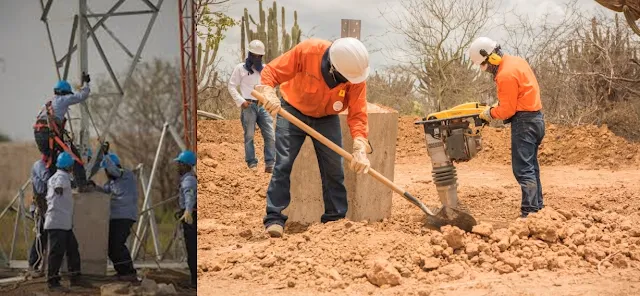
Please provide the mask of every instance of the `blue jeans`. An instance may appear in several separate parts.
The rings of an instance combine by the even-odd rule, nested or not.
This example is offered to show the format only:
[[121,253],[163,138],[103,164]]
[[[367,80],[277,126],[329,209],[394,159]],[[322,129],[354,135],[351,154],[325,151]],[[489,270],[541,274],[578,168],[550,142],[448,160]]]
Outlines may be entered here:
[[275,143],[273,127],[273,120],[269,113],[262,107],[252,102],[246,109],[241,109],[241,120],[244,133],[245,155],[245,160],[248,166],[257,165],[258,161],[255,155],[254,137],[256,124],[259,126],[264,140],[264,149],[265,165],[268,167],[273,167],[275,160]]
[[[265,227],[275,223],[284,226],[287,216],[281,213],[290,204],[290,175],[295,160],[307,136],[305,132],[278,115],[276,130],[276,161],[273,173],[266,196],[267,201],[266,214],[263,221]],[[313,143],[318,162],[322,184],[323,197],[325,212],[320,219],[322,223],[338,220],[344,218],[348,209],[346,189],[344,185],[344,179],[343,158],[338,154],[317,140],[313,139]],[[335,115],[318,118],[309,117],[301,113],[285,101],[281,99],[281,107],[327,138],[338,146],[342,147],[342,136],[339,117]]]
[[511,135],[512,167],[513,173],[521,188],[522,193],[521,216],[525,218],[528,214],[536,212],[544,207],[543,202],[542,186],[540,179],[540,168],[538,160],[538,149],[545,135],[545,128],[544,117],[541,112],[518,112],[510,119],[511,125]]

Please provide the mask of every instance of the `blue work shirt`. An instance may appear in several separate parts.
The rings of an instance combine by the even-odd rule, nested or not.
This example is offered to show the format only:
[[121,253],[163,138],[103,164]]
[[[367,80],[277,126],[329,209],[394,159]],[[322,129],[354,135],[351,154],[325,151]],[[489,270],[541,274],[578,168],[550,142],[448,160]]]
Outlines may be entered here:
[[[88,83],[85,83],[81,90],[76,93],[68,95],[56,95],[51,101],[53,111],[56,119],[62,121],[67,113],[70,106],[80,103],[86,100],[89,96],[90,90]],[[45,106],[39,113],[37,118],[43,120],[47,120],[47,111]]]
[[31,182],[33,186],[34,192],[35,194],[43,196],[47,194],[47,182],[49,178],[49,171],[46,167],[46,163],[40,159],[33,164],[31,174]]
[[180,208],[192,212],[195,207],[196,209],[197,201],[197,180],[193,171],[190,171],[181,176],[180,182],[179,193],[179,204]]
[[102,191],[111,195],[110,208],[110,219],[129,219],[137,221],[138,213],[138,209],[137,205],[138,197],[137,179],[133,172],[123,168],[121,176],[115,179],[111,179],[102,187]]

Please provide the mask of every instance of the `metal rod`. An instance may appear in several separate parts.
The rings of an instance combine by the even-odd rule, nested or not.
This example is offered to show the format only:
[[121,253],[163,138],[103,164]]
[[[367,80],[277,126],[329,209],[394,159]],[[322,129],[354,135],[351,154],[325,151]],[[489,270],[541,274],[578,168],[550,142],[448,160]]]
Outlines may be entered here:
[[9,209],[13,207],[13,205],[20,195],[20,192],[25,190],[28,185],[31,184],[31,179],[28,179],[20,188],[18,192],[14,197],[7,207],[6,207],[0,215],[0,218],[2,218]]
[[[124,82],[123,88],[126,92],[126,89],[129,83],[134,71],[137,64],[142,51],[143,50],[149,36],[154,23],[158,15],[157,12],[152,15],[144,35],[142,39],[141,43],[131,64],[127,75]],[[117,99],[115,104],[111,109],[107,118],[107,123],[102,133],[102,137],[98,137],[98,145],[96,151],[101,147],[109,133],[112,123],[119,106],[123,100],[124,94],[119,98]],[[91,171],[95,163],[96,158],[92,158],[88,166],[88,171]],[[162,6],[163,0],[159,0],[158,5],[158,10]],[[86,176],[90,179],[94,174],[89,174]]]
[[[152,187],[155,174],[159,160],[163,145],[165,136],[169,125],[165,123],[163,127],[161,135],[155,157],[152,169],[150,174],[149,181],[146,185],[145,197],[143,203],[143,208],[144,210],[148,209],[151,205],[151,199],[150,194]],[[151,224],[151,230],[154,241],[154,248],[156,252],[156,256],[158,259],[160,253],[160,249],[159,242],[157,242],[157,227],[154,213],[150,211],[147,215]],[[137,234],[141,230],[141,226],[139,223]]]
[[178,195],[177,195],[173,197],[161,202],[157,203],[154,205],[140,212],[139,215],[142,215],[158,207],[171,201],[175,200],[180,196]]
[[[75,37],[78,25],[78,17],[77,13],[74,17],[72,28],[71,35],[68,47],[70,51],[75,41]],[[71,55],[68,55],[66,61],[63,74],[63,79],[66,80],[68,79],[68,74],[71,61]]]
[[110,13],[106,13],[88,14],[85,16],[90,17],[95,17],[95,18],[107,16],[119,16],[134,15],[138,15],[156,13],[156,11],[152,10],[142,10],[138,11],[131,11]]
[[[11,246],[9,257],[9,260],[12,260],[15,249],[16,242],[17,238],[18,228],[18,224],[20,215],[21,214],[17,213],[15,219],[13,231]],[[22,195],[19,195],[19,202],[22,203]]]
[[[48,1],[45,7],[43,4],[43,9],[42,14],[40,19],[41,21],[45,21],[47,18],[49,12],[52,5],[53,0],[48,0]],[[41,4],[42,6],[42,2],[41,0]]]
[[[41,7],[43,11],[43,15],[46,17],[43,19],[41,19],[45,24],[46,29],[49,42],[54,61],[54,65],[55,67],[58,80],[62,79],[61,78],[59,68],[57,65],[57,58],[54,47],[51,33],[49,24],[48,23],[46,16],[47,14],[44,13],[45,9],[45,4],[44,6],[43,0],[40,0]],[[48,6],[52,1],[53,0],[49,0]]]
[[[121,86],[113,70],[97,37],[95,33],[96,32],[91,31],[90,34],[99,53],[99,54],[105,65],[109,74],[115,85],[120,94],[124,94]],[[84,21],[85,21],[87,26],[91,27],[91,25],[88,19],[84,17]]]
[[168,127],[169,131],[171,134],[174,140],[180,148],[182,150],[186,150],[187,148],[183,140],[178,133],[175,128],[167,123],[165,123]]
[[148,0],[143,0],[144,3],[145,1],[145,5],[146,3],[148,7],[149,6],[152,10],[157,11],[159,10],[158,7],[157,7]]
[[216,114],[207,112],[202,110],[197,110],[197,115],[213,119],[218,120],[224,120],[224,117],[221,116]]
[[[88,29],[87,22],[82,20],[86,18],[87,10],[87,0],[79,0],[78,13],[79,22],[78,23],[78,58],[78,70],[79,81],[82,81],[82,73],[89,73],[88,68],[89,68],[88,53],[88,41],[86,37],[89,33],[87,31]],[[81,123],[79,135],[79,151],[82,153],[88,147],[89,141],[89,124],[88,105],[86,101],[84,101],[79,104],[81,116]]]
[[[107,13],[108,15],[105,16],[96,23],[94,27],[90,28],[90,31],[94,31],[103,23],[108,19],[111,13],[112,13],[126,0],[119,0]],[[77,45],[74,45],[72,49],[64,56],[58,61],[57,62],[58,67],[60,66],[62,62],[66,59],[68,55],[72,54],[76,49],[77,51]],[[85,38],[89,38],[89,37],[88,33],[85,37]]]
[[186,3],[187,0],[179,0],[179,22],[180,46],[181,66],[180,70],[181,74],[181,84],[182,98],[183,112],[184,134],[184,140],[187,145],[189,145],[189,121],[187,117],[187,110],[188,106],[187,101],[188,94],[187,89],[187,77],[185,61],[185,53],[184,44],[185,36],[184,32],[185,28],[184,24],[185,18],[184,16]]
[[[141,244],[142,244],[141,238],[144,238],[148,224],[147,221],[148,215],[141,215],[139,218],[136,231],[136,234],[134,238],[133,245],[132,249],[130,250],[132,258],[136,258]],[[144,176],[143,166],[142,168],[141,166],[139,175],[140,181],[142,185],[143,194],[146,199],[147,193],[147,182]],[[147,208],[146,200],[143,200],[142,208],[145,209]]]
[[28,234],[27,225],[27,221],[26,210],[24,204],[24,191],[21,191],[21,201],[19,205],[20,210],[18,214],[22,217],[23,230],[26,256],[25,258],[29,258],[30,248],[28,248],[29,244],[28,243],[28,239],[27,232]]
[[[133,58],[134,55],[130,51],[115,35],[104,23],[100,25],[107,33],[123,50],[130,58]],[[92,12],[88,7],[87,10],[89,13],[93,13]]]
[[196,44],[195,37],[197,28],[196,27],[196,7],[195,0],[189,0],[191,3],[191,25],[192,29],[191,34],[191,68],[191,85],[190,85],[192,94],[191,96],[192,104],[191,108],[192,130],[192,143],[191,151],[197,155],[197,111],[198,107],[197,80],[197,71],[195,59],[196,55]]

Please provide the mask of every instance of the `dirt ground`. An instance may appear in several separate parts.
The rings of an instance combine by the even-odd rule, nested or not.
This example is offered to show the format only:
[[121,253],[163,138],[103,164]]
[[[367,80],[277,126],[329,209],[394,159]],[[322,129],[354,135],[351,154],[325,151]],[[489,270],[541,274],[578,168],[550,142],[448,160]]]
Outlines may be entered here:
[[[509,129],[486,128],[483,132],[483,151],[472,162],[457,164],[459,197],[480,223],[472,233],[465,233],[456,228],[443,227],[440,232],[423,227],[423,212],[398,195],[393,196],[392,216],[380,222],[343,221],[286,228],[282,240],[265,237],[262,223],[265,207],[265,196],[270,176],[262,172],[263,164],[255,172],[245,168],[241,126],[239,121],[200,121],[198,133],[199,225],[199,295],[615,295],[636,295],[640,285],[640,183],[640,145],[627,142],[615,136],[605,127],[568,128],[548,125],[540,154],[542,182],[546,209],[523,220],[519,219],[520,189],[511,172]],[[399,123],[395,174],[394,181],[433,208],[438,205],[436,189],[431,180],[431,166],[427,154],[422,130],[412,123],[419,118],[403,117]],[[262,160],[262,139],[257,131],[256,150]]]

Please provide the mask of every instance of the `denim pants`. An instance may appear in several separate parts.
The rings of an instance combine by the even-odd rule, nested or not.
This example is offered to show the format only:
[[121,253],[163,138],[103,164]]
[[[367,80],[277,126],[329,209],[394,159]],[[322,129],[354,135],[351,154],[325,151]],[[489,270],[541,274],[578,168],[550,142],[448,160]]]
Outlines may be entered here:
[[528,214],[536,212],[543,208],[543,199],[542,188],[540,178],[540,168],[538,160],[538,149],[545,135],[545,128],[544,117],[541,112],[518,112],[510,119],[511,125],[511,135],[512,167],[513,173],[521,188],[522,193],[521,216],[525,218]]
[[251,103],[246,109],[241,109],[241,120],[244,133],[245,156],[245,160],[248,166],[252,166],[257,165],[258,161],[255,155],[254,137],[256,124],[259,126],[264,140],[264,149],[265,165],[268,167],[273,167],[275,160],[275,143],[273,125],[273,120],[271,116],[263,107],[259,106],[255,103]]
[[[275,145],[276,149],[276,161],[273,173],[266,196],[267,201],[266,214],[263,221],[265,227],[275,223],[284,226],[288,217],[282,214],[283,210],[287,208],[290,202],[290,175],[295,160],[307,136],[305,132],[284,118],[278,115],[277,120]],[[338,154],[317,140],[313,139],[313,143],[318,162],[322,184],[322,188],[325,211],[321,218],[322,223],[338,220],[344,218],[348,209],[346,189],[344,185],[344,179],[343,158]],[[342,134],[338,115],[332,115],[320,118],[309,117],[301,113],[285,101],[281,99],[281,107],[327,138],[338,146],[342,147]]]

